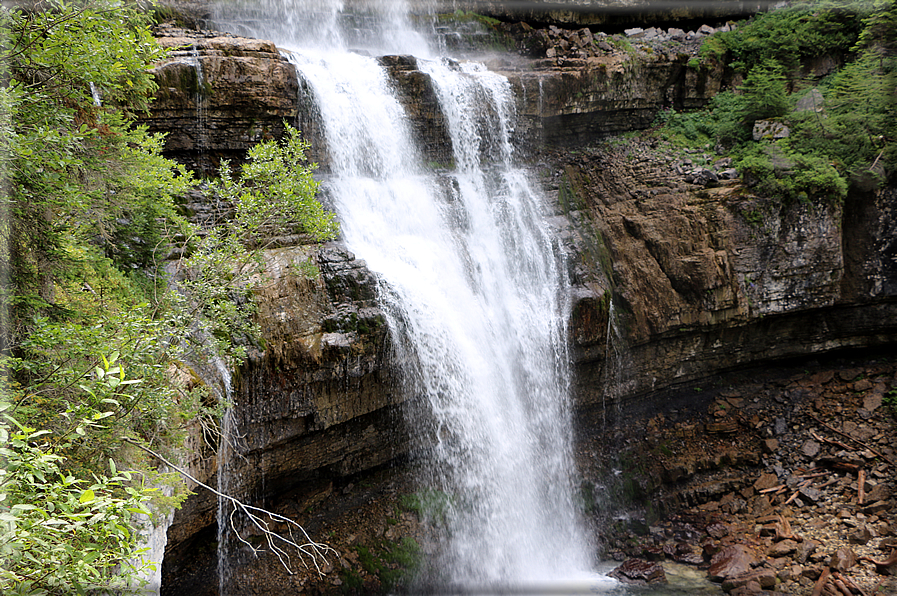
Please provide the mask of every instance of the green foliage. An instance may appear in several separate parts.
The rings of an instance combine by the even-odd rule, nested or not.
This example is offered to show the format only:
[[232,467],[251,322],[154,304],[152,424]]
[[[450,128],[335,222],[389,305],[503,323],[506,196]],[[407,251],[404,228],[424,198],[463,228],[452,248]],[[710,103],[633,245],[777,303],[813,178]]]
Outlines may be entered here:
[[729,148],[750,138],[750,129],[741,117],[745,110],[745,101],[743,96],[728,91],[717,94],[704,110],[684,113],[667,110],[659,114],[655,124],[663,127],[661,131],[662,136],[680,146],[696,146],[712,142]]
[[[390,593],[398,589],[407,588],[410,581],[420,567],[422,560],[421,547],[412,537],[405,537],[396,542],[384,541],[370,548],[363,546],[355,547],[360,563],[366,572],[377,577],[381,583],[384,593]],[[360,583],[359,578],[348,575],[348,579],[353,579],[356,584]]]
[[770,61],[775,61],[788,71],[797,70],[802,60],[831,53],[843,54],[856,44],[863,26],[863,17],[869,14],[869,3],[862,0],[812,0],[801,2],[795,2],[792,6],[759,14],[748,23],[738,27],[733,31],[713,35],[714,41],[704,55],[728,56],[733,67],[743,72],[748,72],[755,67]]
[[777,197],[789,202],[794,200],[838,203],[842,201],[847,193],[847,182],[825,158],[811,154],[796,153],[789,149],[786,142],[771,148],[754,146],[738,160],[737,165],[749,182],[754,184],[759,192],[766,196]]
[[869,15],[863,22],[864,27],[857,43],[857,48],[861,48],[875,50],[892,55],[897,47],[897,0],[873,0],[873,9]]
[[[258,144],[250,150],[240,179],[234,178],[228,164],[222,163],[220,178],[209,186],[208,193],[234,205],[234,216],[225,223],[187,242],[188,257],[179,261],[177,281],[179,307],[204,321],[202,341],[214,344],[218,353],[224,355],[230,367],[238,364],[245,356],[246,346],[259,336],[252,293],[261,281],[261,248],[276,235],[303,233],[318,241],[334,238],[339,228],[332,214],[325,211],[316,197],[318,186],[312,175],[315,164],[307,164],[306,152],[308,144],[295,129],[286,125],[287,135],[281,142],[271,141]],[[300,268],[308,277],[318,275],[314,263],[306,263]]]
[[[133,588],[142,584],[138,574],[149,565],[139,557],[144,550],[136,547],[138,527],[134,522],[134,514],[149,515],[147,504],[156,489],[147,487],[131,473],[117,471],[113,462],[109,462],[111,475],[93,475],[89,481],[75,476],[65,470],[65,460],[48,441],[49,434],[20,424],[15,418],[4,412],[0,421],[0,456],[4,465],[0,473],[0,590],[5,594],[109,593],[117,589]],[[8,404],[1,407],[8,412]]]
[[[840,201],[845,197],[850,179],[866,188],[884,180],[897,160],[897,57],[897,34],[890,25],[897,23],[897,2],[884,0],[872,4],[849,1],[804,2],[761,15],[730,33],[715,34],[702,47],[702,60],[734,60],[733,66],[748,74],[737,91],[719,93],[706,109],[686,114],[664,113],[658,118],[659,134],[679,146],[702,146],[708,143],[733,152],[737,167],[757,192],[785,200]],[[790,111],[800,93],[789,95],[787,75],[795,75],[801,60],[828,54],[849,58],[844,67],[818,84],[825,99],[821,110]],[[754,120],[774,117],[790,129],[790,136],[771,145],[769,139],[753,142],[750,132]],[[790,85],[798,89],[802,83],[792,79]]]
[[607,40],[617,48],[631,56],[633,56],[638,52],[628,38],[620,35],[614,35],[607,38]]
[[453,500],[450,495],[442,491],[435,489],[427,489],[414,493],[400,496],[399,504],[404,510],[415,513],[421,518],[425,518],[438,523],[444,522],[453,505]]
[[248,246],[261,246],[265,238],[277,233],[305,232],[319,242],[333,238],[339,230],[332,214],[326,212],[315,196],[319,185],[311,176],[316,164],[307,164],[306,152],[309,146],[294,128],[285,124],[287,135],[281,142],[270,141],[257,144],[248,153],[249,163],[243,167],[240,181],[234,179],[227,163],[223,164],[220,171],[220,180],[211,186],[213,191],[236,206],[235,216],[230,233],[235,234],[240,242]]
[[184,425],[172,423],[178,413],[194,417],[201,413],[188,406],[196,401],[181,387],[171,381],[172,370],[183,356],[183,348],[179,343],[171,341],[171,333],[184,324],[170,318],[156,318],[149,304],[143,304],[126,311],[100,314],[90,321],[56,323],[44,318],[34,319],[32,333],[20,343],[17,358],[8,358],[4,364],[16,380],[19,393],[15,412],[31,425],[54,433],[54,445],[70,458],[67,465],[80,466],[87,472],[101,472],[95,465],[103,465],[111,457],[121,457],[121,436],[136,437],[158,449],[179,442]]
[[843,165],[845,171],[854,172],[867,168],[880,152],[884,155],[885,163],[893,164],[897,157],[894,142],[897,137],[897,95],[893,92],[897,86],[897,60],[893,56],[883,60],[874,50],[865,53],[856,61],[847,65],[833,77],[826,93],[826,107],[829,117],[824,123],[817,123],[824,139],[833,146],[830,150]]
[[461,22],[468,21],[476,21],[489,26],[494,26],[500,24],[500,20],[490,17],[468,10],[457,9],[453,13],[444,15],[443,16],[452,20]]
[[787,96],[784,73],[775,61],[767,60],[753,67],[739,89],[743,95],[743,117],[748,123],[759,119],[774,118],[784,115],[790,107]]
[[[174,200],[196,184],[190,172],[161,157],[162,138],[134,125],[135,113],[147,109],[155,87],[149,67],[165,55],[148,30],[149,18],[131,3],[112,0],[46,0],[28,8],[0,7],[0,173],[6,175],[0,193],[0,226],[0,269],[9,274],[0,288],[0,362],[5,418],[0,424],[0,434],[11,440],[1,453],[8,470],[0,483],[0,592],[26,594],[97,591],[127,586],[133,573],[127,562],[136,552],[135,514],[146,512],[145,502],[156,493],[142,484],[163,482],[138,444],[166,454],[179,448],[188,426],[199,422],[208,439],[215,440],[217,417],[223,407],[184,362],[239,364],[257,332],[250,292],[260,281],[258,248],[271,233],[306,233],[316,240],[333,236],[338,228],[314,197],[317,187],[305,158],[306,145],[292,129],[284,141],[255,147],[240,179],[229,172],[215,187],[234,205],[235,218],[210,232],[197,229],[179,216]],[[154,507],[177,505],[183,490],[170,497],[154,498]],[[163,268],[166,257],[186,255]],[[313,262],[302,270],[314,274]]]
[[[66,3],[50,0],[31,10],[13,8],[0,11],[0,38],[9,41],[0,51],[3,78],[9,82],[0,89],[0,101],[8,126],[0,145],[0,153],[8,182],[0,191],[10,219],[4,235],[10,253],[5,255],[15,288],[9,304],[13,308],[10,328],[14,333],[27,323],[27,314],[37,308],[54,315],[54,284],[58,276],[78,265],[70,259],[70,246],[89,243],[105,246],[110,257],[121,257],[124,265],[147,265],[154,259],[160,233],[156,230],[160,216],[174,222],[170,198],[191,184],[190,176],[159,156],[160,140],[130,126],[135,112],[145,110],[155,86],[148,67],[165,54],[152,37],[146,17],[131,6],[109,1]],[[136,238],[143,233],[142,243],[116,246],[115,240]],[[92,89],[102,97],[102,106],[95,105]],[[129,231],[127,222],[133,222],[136,228]],[[6,337],[6,344],[14,343],[14,337]]]

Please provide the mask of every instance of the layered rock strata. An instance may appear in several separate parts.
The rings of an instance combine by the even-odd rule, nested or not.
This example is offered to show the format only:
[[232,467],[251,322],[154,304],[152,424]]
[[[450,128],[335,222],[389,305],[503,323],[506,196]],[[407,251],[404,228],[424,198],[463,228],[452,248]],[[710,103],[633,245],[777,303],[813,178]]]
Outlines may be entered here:
[[[788,204],[754,196],[737,180],[722,180],[706,186],[687,182],[689,174],[676,171],[683,158],[663,143],[634,141],[614,148],[561,155],[552,185],[560,203],[569,210],[568,239],[574,244],[574,278],[581,288],[572,323],[578,369],[576,396],[578,404],[607,406],[609,382],[624,385],[628,410],[637,412],[638,395],[648,395],[655,389],[754,363],[850,348],[892,345],[897,337],[897,265],[887,259],[894,245],[894,193],[890,188],[868,193],[852,192],[844,205],[800,203]],[[611,379],[610,348],[626,352],[625,375]],[[621,347],[609,345],[608,325],[619,326]],[[616,320],[608,320],[612,303]]]
[[686,2],[671,0],[535,0],[524,2],[507,2],[483,0],[467,0],[452,3],[452,11],[460,7],[506,20],[519,20],[570,27],[577,26],[594,26],[617,27],[630,26],[634,23],[666,23],[678,21],[709,20],[723,20],[737,18],[752,14],[774,3],[763,1],[746,2],[739,0],[728,0],[720,1],[702,0]]
[[[897,195],[893,189],[852,191],[843,205],[783,204],[754,196],[725,170],[711,150],[683,156],[656,142],[628,142],[589,148],[607,135],[648,126],[661,108],[699,107],[725,84],[722,71],[689,68],[690,51],[613,50],[580,58],[564,56],[534,60],[504,58],[491,65],[507,74],[517,92],[521,146],[534,151],[557,145],[567,150],[542,152],[542,180],[557,210],[552,222],[568,252],[574,296],[571,330],[577,374],[574,396],[585,423],[615,412],[624,401],[630,415],[656,408],[655,391],[749,364],[849,348],[893,345],[897,339]],[[266,253],[268,280],[259,294],[264,342],[235,382],[236,429],[243,438],[231,471],[242,479],[236,489],[254,498],[305,490],[326,478],[344,478],[381,465],[405,453],[398,385],[382,314],[376,305],[375,280],[361,261],[337,245],[317,246],[286,246]],[[166,153],[198,169],[214,170],[220,158],[240,159],[253,143],[282,134],[284,119],[307,133],[315,149],[314,159],[326,166],[326,148],[319,142],[294,69],[271,43],[163,27],[159,40],[178,50],[154,71],[161,90],[147,122],[153,130],[169,132]],[[174,517],[164,579],[166,593],[192,593],[214,573],[215,498],[198,492]],[[447,164],[451,151],[432,87],[412,57],[381,57],[398,90],[428,160]],[[214,486],[214,459],[194,462],[203,479]]]
[[[190,445],[190,471],[207,485],[219,486],[221,468],[227,476],[223,483],[229,493],[246,502],[262,502],[267,496],[312,490],[324,479],[341,478],[382,465],[407,452],[399,407],[403,395],[397,391],[387,363],[389,349],[384,314],[376,304],[376,280],[363,263],[336,243],[322,246],[294,245],[265,251],[264,281],[258,293],[263,350],[253,350],[247,363],[236,374],[233,387],[232,428],[227,438],[234,450],[226,465],[201,443]],[[217,550],[217,496],[199,487],[176,513],[168,531],[169,545],[163,567],[163,594],[217,594]]]
[[[312,146],[310,158],[324,168],[328,166],[327,148],[314,117],[312,98],[290,63],[270,42],[248,39],[222,33],[189,31],[172,26],[160,26],[155,30],[161,44],[172,49],[169,59],[155,67],[154,73],[159,89],[148,116],[144,120],[152,132],[167,132],[164,154],[205,173],[214,173],[222,158],[240,162],[248,149],[259,141],[281,137],[285,122],[301,130]],[[703,106],[724,84],[722,69],[688,67],[688,61],[697,50],[697,44],[684,42],[656,52],[647,41],[635,51],[631,45],[616,47],[587,58],[559,57],[532,60],[514,56],[493,59],[488,65],[509,77],[517,93],[520,118],[517,140],[528,151],[543,145],[574,146],[592,142],[609,135],[648,127],[661,109],[685,109]],[[418,69],[415,57],[387,56],[379,58],[393,82],[427,162],[450,163],[451,149],[442,115],[429,77]]]
[[143,120],[152,132],[166,132],[164,154],[204,173],[216,172],[221,159],[243,160],[247,150],[259,141],[282,137],[284,129],[283,122],[295,122],[297,115],[298,86],[295,71],[271,42],[237,37],[217,32],[196,32],[169,26],[160,26],[154,31],[161,46],[171,49],[168,59],[154,67],[153,72],[158,88],[149,116]]

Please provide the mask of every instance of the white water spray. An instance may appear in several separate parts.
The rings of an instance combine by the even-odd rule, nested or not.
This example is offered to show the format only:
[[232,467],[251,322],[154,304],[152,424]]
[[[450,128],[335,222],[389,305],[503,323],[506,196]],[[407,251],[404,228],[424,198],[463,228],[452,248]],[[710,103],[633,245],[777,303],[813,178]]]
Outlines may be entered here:
[[[451,136],[454,160],[450,173],[437,175],[424,166],[406,116],[383,68],[374,58],[344,50],[365,35],[339,27],[345,15],[337,8],[313,28],[330,34],[312,43],[307,26],[299,33],[277,28],[252,34],[275,39],[288,53],[313,100],[330,159],[330,174],[322,186],[338,213],[346,243],[382,279],[381,298],[403,362],[411,402],[419,407],[415,425],[429,457],[424,483],[447,493],[448,545],[441,561],[445,576],[433,580],[466,589],[531,586],[580,576],[590,568],[591,550],[575,509],[566,321],[569,313],[569,292],[563,261],[544,221],[542,199],[514,158],[512,142],[516,117],[511,89],[506,79],[479,66],[426,59],[429,48],[403,17],[373,11],[367,31],[408,31],[408,36],[375,40],[372,47],[408,52],[418,48],[419,68],[430,76]],[[322,12],[321,2],[306,2],[301,10]],[[271,4],[258,2],[259,13]]]
[[92,99],[95,107],[102,107],[102,99],[99,91],[95,84],[91,81],[89,82],[89,86],[91,93]]
[[201,59],[198,48],[194,45],[191,51],[191,57],[190,62],[194,66],[197,80],[197,84],[194,96],[197,124],[196,128],[197,132],[196,147],[199,153],[198,160],[200,167],[205,168],[206,154],[209,148],[208,127],[208,99],[205,87],[205,76]]
[[219,494],[217,513],[217,533],[219,596],[226,596],[230,594],[230,575],[231,565],[227,564],[232,554],[232,545],[237,538],[232,534],[237,530],[232,525],[233,503],[220,495],[231,495],[233,490],[233,477],[231,468],[235,458],[239,455],[235,448],[236,437],[232,399],[232,380],[230,371],[221,358],[215,358],[213,362],[219,377],[221,392],[218,399],[225,404],[225,409],[221,422],[218,452],[217,489]]

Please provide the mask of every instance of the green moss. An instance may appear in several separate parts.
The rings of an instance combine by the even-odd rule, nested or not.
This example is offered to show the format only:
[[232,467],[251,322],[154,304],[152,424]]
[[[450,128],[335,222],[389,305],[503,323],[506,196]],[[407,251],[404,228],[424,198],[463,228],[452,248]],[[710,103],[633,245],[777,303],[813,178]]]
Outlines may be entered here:
[[637,50],[629,40],[628,38],[617,35],[614,35],[607,38],[608,41],[618,49],[626,53],[630,56],[634,56],[637,54]]
[[[370,547],[356,545],[355,550],[358,555],[359,564],[369,574],[378,578],[384,593],[388,593],[407,588],[422,563],[422,557],[420,545],[412,537],[404,537],[397,541],[381,541]],[[351,588],[358,589],[364,584],[361,578],[356,572],[347,571],[343,574],[344,582],[351,582]]]
[[416,513],[419,518],[427,519],[438,523],[443,522],[452,505],[452,497],[448,494],[442,491],[434,489],[426,489],[414,493],[402,495],[399,500],[399,506],[406,511]]
[[343,583],[340,590],[344,593],[356,593],[363,589],[364,583],[360,574],[350,569],[344,569],[340,574],[340,578]]

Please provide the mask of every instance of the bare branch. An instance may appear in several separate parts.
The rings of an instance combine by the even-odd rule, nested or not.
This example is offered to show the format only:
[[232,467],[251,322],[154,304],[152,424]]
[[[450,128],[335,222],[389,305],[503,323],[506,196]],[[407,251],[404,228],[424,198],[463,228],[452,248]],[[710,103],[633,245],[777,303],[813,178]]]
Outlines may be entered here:
[[[256,556],[265,550],[255,547],[242,537],[236,529],[234,518],[237,511],[242,511],[253,525],[263,533],[269,548],[278,558],[281,564],[289,574],[295,573],[290,567],[290,557],[287,548],[295,549],[300,559],[307,569],[310,568],[306,559],[310,559],[319,575],[324,575],[320,564],[327,564],[326,555],[338,552],[328,545],[312,540],[302,526],[290,519],[267,510],[248,505],[203,483],[189,473],[175,465],[160,454],[146,447],[135,440],[125,437],[124,441],[133,445],[156,458],[186,478],[232,504],[234,507],[229,516],[231,527],[240,541],[250,548]],[[289,538],[284,537],[270,529],[269,523],[262,516],[266,516],[273,522],[281,522],[287,524]],[[301,535],[297,540],[293,534],[294,530]]]

